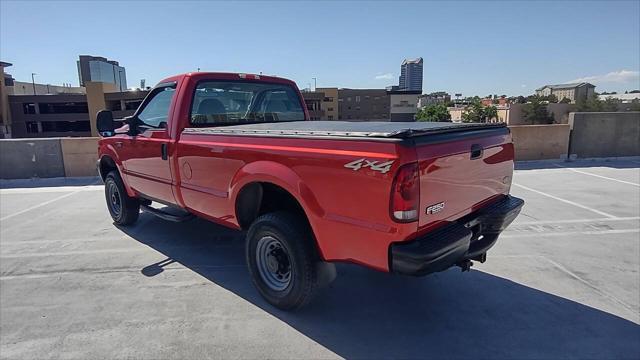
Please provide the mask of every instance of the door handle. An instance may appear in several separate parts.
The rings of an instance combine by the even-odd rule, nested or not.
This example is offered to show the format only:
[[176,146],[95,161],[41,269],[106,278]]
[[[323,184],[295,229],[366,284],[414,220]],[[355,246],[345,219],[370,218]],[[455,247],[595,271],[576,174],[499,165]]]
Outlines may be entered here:
[[161,144],[161,158],[164,160],[168,160],[168,149],[167,144]]
[[473,144],[471,147],[471,152],[470,159],[472,160],[477,159],[482,157],[483,153],[483,149],[481,145],[479,144]]
[[117,141],[114,143],[117,148],[122,148],[123,144],[123,142],[121,141]]

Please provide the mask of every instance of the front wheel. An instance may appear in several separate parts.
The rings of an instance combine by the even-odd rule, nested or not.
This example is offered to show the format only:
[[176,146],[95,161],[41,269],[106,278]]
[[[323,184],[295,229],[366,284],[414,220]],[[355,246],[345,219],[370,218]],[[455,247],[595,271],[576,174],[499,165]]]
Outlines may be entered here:
[[246,260],[254,284],[263,297],[271,304],[283,310],[288,310],[302,307],[312,298],[318,287],[318,272],[317,268],[318,258],[308,226],[304,220],[291,214],[283,212],[277,212],[260,216],[251,226],[248,232],[246,240]]
[[139,216],[140,208],[140,202],[135,198],[128,196],[124,187],[124,184],[118,172],[116,171],[110,171],[105,180],[105,196],[108,209],[113,220],[116,224],[124,226],[130,225],[136,222]]

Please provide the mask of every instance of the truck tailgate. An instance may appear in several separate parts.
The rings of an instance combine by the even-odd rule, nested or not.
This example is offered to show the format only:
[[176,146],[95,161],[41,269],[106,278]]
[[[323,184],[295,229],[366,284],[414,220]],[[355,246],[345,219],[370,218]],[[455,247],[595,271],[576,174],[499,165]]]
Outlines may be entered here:
[[421,229],[442,223],[442,221],[452,221],[469,213],[509,192],[514,163],[514,151],[509,130],[504,128],[470,130],[456,133],[414,138],[420,173],[420,206],[419,225]]

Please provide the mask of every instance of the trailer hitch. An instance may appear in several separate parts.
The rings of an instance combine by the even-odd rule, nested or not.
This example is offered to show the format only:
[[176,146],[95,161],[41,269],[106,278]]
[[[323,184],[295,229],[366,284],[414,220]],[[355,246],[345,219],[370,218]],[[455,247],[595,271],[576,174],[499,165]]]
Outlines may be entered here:
[[470,260],[468,258],[457,263],[456,265],[460,267],[462,272],[469,271],[472,266],[473,266],[473,262]]

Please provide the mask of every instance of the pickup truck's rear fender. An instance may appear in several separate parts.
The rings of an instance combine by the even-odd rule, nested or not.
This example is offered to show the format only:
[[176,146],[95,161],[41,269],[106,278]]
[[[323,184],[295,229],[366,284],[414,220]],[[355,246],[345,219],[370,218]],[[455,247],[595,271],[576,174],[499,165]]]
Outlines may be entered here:
[[[298,203],[304,212],[313,231],[318,219],[323,217],[324,213],[313,193],[300,177],[296,173],[286,166],[276,162],[268,161],[257,161],[248,164],[241,168],[235,175],[231,182],[230,193],[231,204],[236,204],[240,193],[250,184],[257,183],[268,183],[280,187],[293,197]],[[322,254],[322,244],[318,243],[318,248]],[[238,215],[236,209],[236,220],[239,220]]]

